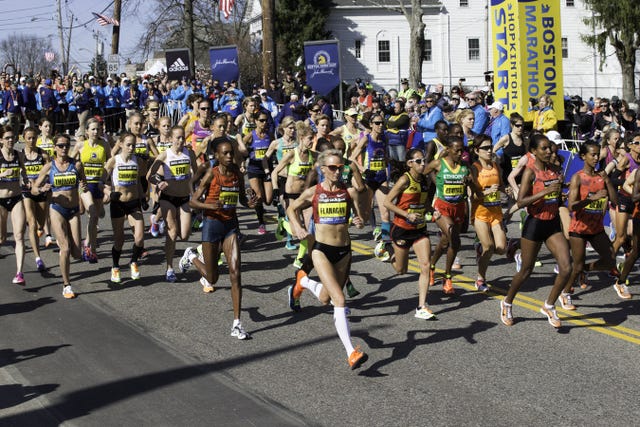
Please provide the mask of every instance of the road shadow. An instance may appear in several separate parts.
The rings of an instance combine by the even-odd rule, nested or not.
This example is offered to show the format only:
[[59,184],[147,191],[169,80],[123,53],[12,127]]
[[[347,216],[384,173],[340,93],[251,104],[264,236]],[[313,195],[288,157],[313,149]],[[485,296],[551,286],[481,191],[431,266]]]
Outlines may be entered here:
[[3,385],[0,385],[0,410],[13,407],[22,404],[40,396],[47,394],[56,390],[59,386],[59,384],[43,384],[35,386],[24,386],[20,384],[7,384]]
[[0,367],[11,365],[36,358],[52,354],[62,348],[71,346],[69,344],[60,344],[62,345],[38,347],[21,351],[16,351],[13,349],[0,349]]
[[[6,303],[0,304],[0,316],[29,312],[37,309],[45,305],[50,304],[55,302],[55,299],[48,297],[43,297],[35,300],[19,302],[10,303]],[[29,291],[26,288],[25,291]]]

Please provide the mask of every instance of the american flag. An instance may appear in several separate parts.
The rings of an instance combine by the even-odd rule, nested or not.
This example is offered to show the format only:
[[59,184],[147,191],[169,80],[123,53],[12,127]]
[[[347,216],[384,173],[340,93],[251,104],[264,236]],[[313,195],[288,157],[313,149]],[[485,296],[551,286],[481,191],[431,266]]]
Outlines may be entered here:
[[55,53],[53,52],[45,52],[44,55],[46,61],[48,62],[52,62],[55,58]]
[[98,13],[92,12],[92,13],[96,18],[98,24],[102,26],[106,26],[111,24],[115,26],[119,26],[119,22],[115,19]]
[[223,12],[225,19],[229,19],[232,9],[234,5],[234,0],[219,0],[219,6],[221,11]]

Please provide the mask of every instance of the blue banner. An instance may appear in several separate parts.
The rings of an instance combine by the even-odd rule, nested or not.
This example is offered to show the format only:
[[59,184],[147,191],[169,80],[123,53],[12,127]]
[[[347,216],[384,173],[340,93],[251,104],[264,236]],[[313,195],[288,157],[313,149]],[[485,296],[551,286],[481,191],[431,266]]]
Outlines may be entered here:
[[307,84],[317,93],[321,95],[327,95],[340,84],[340,58],[338,41],[333,41],[311,42],[305,42],[304,46],[304,50],[306,77]]
[[225,46],[221,47],[211,47],[209,50],[210,62],[212,78],[220,81],[220,84],[234,80],[238,81],[239,77],[238,52],[236,46]]

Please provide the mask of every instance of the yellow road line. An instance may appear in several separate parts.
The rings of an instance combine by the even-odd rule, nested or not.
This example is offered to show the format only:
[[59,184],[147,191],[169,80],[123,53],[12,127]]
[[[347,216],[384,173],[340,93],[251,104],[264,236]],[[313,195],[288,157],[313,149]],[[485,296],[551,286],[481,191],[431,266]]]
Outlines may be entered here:
[[[558,308],[558,312],[564,316],[563,320],[576,325],[582,326],[603,334],[635,344],[640,345],[640,331],[622,326],[610,324],[599,318],[590,318],[588,314],[583,314],[577,311],[571,311]],[[538,312],[544,301],[522,294],[518,294],[517,298],[513,302],[514,305]],[[455,280],[457,285],[465,289],[475,291],[475,279],[460,275],[455,275]],[[374,249],[367,245],[351,241],[352,251],[365,255],[372,255]],[[415,260],[409,260],[409,270],[420,273],[419,265]],[[488,295],[502,298],[505,292],[501,290],[492,288]],[[438,269],[437,273],[443,273],[443,270]]]

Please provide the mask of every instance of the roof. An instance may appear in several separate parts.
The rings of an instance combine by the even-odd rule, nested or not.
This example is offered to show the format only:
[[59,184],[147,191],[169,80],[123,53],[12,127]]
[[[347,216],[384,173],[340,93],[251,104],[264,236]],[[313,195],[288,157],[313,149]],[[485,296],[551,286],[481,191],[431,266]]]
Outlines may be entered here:
[[[377,9],[385,6],[398,8],[398,1],[382,0],[378,1],[374,0],[332,0],[331,3],[333,7],[347,9],[347,8],[354,9],[361,9],[368,8]],[[438,0],[422,0],[422,7],[426,8],[443,7],[442,3]],[[405,7],[411,7],[410,2],[408,2]],[[380,3],[383,5],[377,5],[374,3]]]

